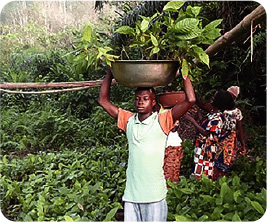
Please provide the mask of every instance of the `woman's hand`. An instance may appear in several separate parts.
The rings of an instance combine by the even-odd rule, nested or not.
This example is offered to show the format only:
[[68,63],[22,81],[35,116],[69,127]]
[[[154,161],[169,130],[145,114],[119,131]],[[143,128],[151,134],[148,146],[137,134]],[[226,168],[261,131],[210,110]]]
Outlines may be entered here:
[[187,120],[191,122],[197,130],[199,132],[205,136],[206,136],[210,133],[204,130],[206,129],[203,129],[191,115],[187,112],[188,113],[185,113],[183,117]]
[[240,155],[244,156],[245,155],[247,151],[245,146],[241,146]]
[[187,120],[191,121],[191,123],[194,119],[189,113],[188,111],[187,113],[185,113],[183,117]]

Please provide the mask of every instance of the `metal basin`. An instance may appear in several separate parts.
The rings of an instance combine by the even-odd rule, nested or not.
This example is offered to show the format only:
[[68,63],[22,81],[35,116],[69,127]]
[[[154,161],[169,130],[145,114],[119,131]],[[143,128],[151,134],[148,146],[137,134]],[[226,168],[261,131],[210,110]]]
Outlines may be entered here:
[[171,82],[175,77],[177,71],[179,67],[179,62],[175,61],[167,60],[119,60],[112,63],[112,68],[114,77],[117,81],[123,85],[131,87],[145,87],[164,86]]

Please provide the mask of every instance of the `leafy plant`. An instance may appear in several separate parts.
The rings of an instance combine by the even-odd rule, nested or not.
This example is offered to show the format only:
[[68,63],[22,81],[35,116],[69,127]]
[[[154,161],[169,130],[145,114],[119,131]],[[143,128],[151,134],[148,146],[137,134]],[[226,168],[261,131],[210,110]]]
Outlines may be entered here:
[[20,159],[15,159],[9,160],[7,156],[3,156],[0,162],[1,170],[1,210],[9,219],[26,221],[63,220],[71,221],[80,220],[84,221],[93,220],[109,221],[115,219],[115,214],[117,210],[122,208],[121,201],[121,196],[124,189],[125,177],[125,172],[126,150],[117,146],[107,147],[100,146],[98,147],[92,147],[86,151],[80,152],[70,150],[66,150],[56,153],[47,152],[47,153],[42,152],[36,155],[30,154]]
[[76,54],[76,58],[74,60],[75,65],[78,66],[82,67],[86,67],[86,69],[93,67],[96,69],[101,60],[102,61],[106,63],[107,65],[111,66],[111,62],[116,58],[118,58],[118,56],[113,55],[109,53],[109,52],[113,50],[112,48],[108,46],[103,44],[99,35],[93,28],[92,26],[88,25],[87,25],[84,30],[82,34],[82,37],[74,42],[77,48],[72,52],[70,53],[74,53]]
[[255,221],[262,217],[266,208],[266,189],[262,188],[259,192],[255,193],[254,191],[250,190],[247,184],[241,181],[239,177],[235,176],[231,178],[222,177],[218,181],[213,182],[204,176],[199,180],[192,175],[189,180],[183,176],[180,176],[180,183],[173,183],[169,182],[169,186],[171,187],[168,192],[168,198],[167,198],[169,209],[168,220],[183,221],[215,221],[219,220],[234,221]]
[[127,26],[122,26],[117,29],[116,32],[129,36],[129,43],[123,47],[123,52],[127,54],[127,50],[129,50],[137,48],[141,53],[141,59],[165,59],[178,60],[181,65],[181,71],[184,78],[191,71],[196,59],[209,66],[209,58],[201,46],[212,43],[216,38],[220,36],[220,29],[216,27],[221,23],[222,19],[215,20],[203,27],[203,22],[204,18],[200,15],[201,7],[197,6],[192,7],[190,5],[186,7],[185,11],[179,9],[183,6],[184,2],[180,1],[171,1],[165,5],[162,13],[156,13],[150,17],[140,16],[141,20],[137,21],[134,28]]

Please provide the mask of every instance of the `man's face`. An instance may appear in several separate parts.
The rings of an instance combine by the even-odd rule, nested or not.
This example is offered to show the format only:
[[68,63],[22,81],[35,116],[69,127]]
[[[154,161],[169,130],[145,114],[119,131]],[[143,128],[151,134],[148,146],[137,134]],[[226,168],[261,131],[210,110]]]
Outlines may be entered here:
[[153,107],[156,103],[155,99],[152,92],[149,90],[139,90],[141,91],[137,91],[135,95],[135,108],[137,112],[137,113],[144,114],[152,113],[153,111]]

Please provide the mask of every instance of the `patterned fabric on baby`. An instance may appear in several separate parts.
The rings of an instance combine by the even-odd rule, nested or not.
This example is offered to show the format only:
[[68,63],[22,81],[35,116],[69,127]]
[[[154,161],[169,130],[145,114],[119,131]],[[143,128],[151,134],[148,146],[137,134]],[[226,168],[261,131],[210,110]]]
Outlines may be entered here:
[[219,141],[227,136],[227,131],[223,128],[225,120],[225,117],[223,113],[208,113],[202,124],[202,128],[204,128],[209,134],[207,137],[199,133],[197,136],[196,140],[194,156],[194,161],[195,165],[194,172],[197,178],[200,178],[203,173],[213,180],[214,172],[214,166],[216,159],[216,154],[218,149],[218,145]]

